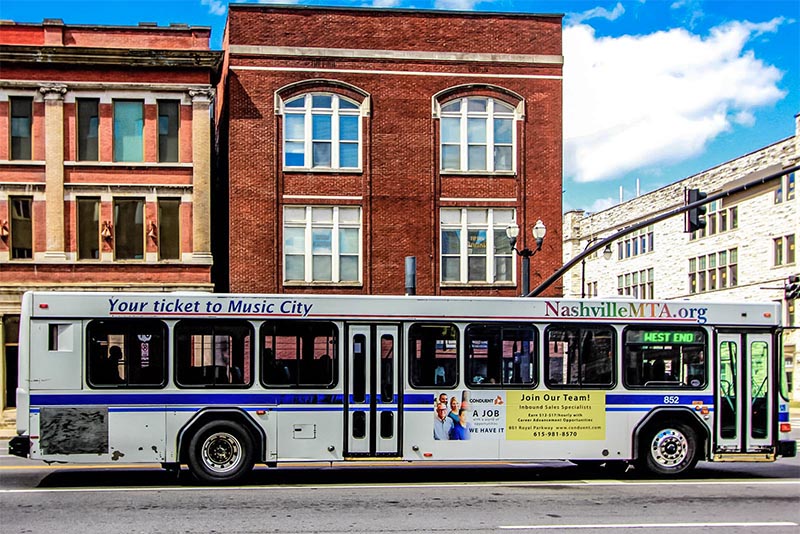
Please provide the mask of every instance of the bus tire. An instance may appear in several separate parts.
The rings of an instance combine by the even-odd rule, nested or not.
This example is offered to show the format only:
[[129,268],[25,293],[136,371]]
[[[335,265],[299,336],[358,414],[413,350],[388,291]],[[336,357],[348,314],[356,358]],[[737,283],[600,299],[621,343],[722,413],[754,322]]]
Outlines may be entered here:
[[238,481],[251,472],[254,464],[254,450],[253,441],[248,431],[235,422],[225,421],[211,421],[202,426],[192,437],[189,444],[188,464],[192,473],[199,481],[214,484],[230,484]]
[[639,465],[654,474],[666,476],[678,476],[686,473],[695,467],[699,458],[699,441],[695,432],[692,428],[685,424],[673,421],[667,421],[660,424],[653,426],[645,432],[640,444],[639,459]]

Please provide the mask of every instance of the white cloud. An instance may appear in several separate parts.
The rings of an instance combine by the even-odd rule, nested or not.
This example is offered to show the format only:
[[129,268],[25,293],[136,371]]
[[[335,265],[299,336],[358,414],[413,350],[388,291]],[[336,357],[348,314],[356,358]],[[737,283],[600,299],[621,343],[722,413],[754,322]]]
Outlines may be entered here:
[[583,24],[566,27],[563,35],[564,65],[564,103],[565,173],[579,183],[611,179],[630,171],[682,160],[698,154],[717,136],[736,125],[753,125],[755,108],[772,104],[786,95],[777,85],[783,74],[776,68],[766,64],[744,48],[752,38],[765,32],[774,32],[785,20],[775,19],[764,23],[734,22],[713,28],[708,36],[703,37],[680,28],[646,35],[597,38],[592,27]]
[[444,9],[466,11],[473,10],[476,5],[480,3],[491,3],[496,0],[435,0],[434,5],[434,9]]
[[600,18],[606,19],[611,21],[615,20],[625,13],[625,10],[622,4],[618,2],[612,11],[609,11],[602,7],[598,7],[579,13],[571,13],[566,16],[568,24],[578,24],[589,19]]
[[205,5],[209,6],[209,13],[213,15],[225,15],[227,8],[227,2],[220,0],[201,0],[201,5]]
[[396,7],[400,5],[401,0],[372,0],[369,5],[376,8],[389,8]]

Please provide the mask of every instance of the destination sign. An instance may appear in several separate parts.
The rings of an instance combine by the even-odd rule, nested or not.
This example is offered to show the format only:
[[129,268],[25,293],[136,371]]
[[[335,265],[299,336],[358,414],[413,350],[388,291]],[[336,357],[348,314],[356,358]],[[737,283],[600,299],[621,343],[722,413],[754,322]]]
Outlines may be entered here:
[[638,330],[629,330],[627,333],[627,343],[634,343],[661,344],[693,344],[704,343],[704,333],[701,331],[668,331],[660,330],[656,331]]

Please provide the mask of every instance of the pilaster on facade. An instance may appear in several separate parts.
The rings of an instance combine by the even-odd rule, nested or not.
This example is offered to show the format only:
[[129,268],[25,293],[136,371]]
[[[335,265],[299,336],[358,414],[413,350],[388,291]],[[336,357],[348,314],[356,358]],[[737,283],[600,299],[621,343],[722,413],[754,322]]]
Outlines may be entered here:
[[64,117],[64,97],[68,89],[65,84],[45,84],[39,87],[39,91],[44,96],[45,110],[45,158],[46,224],[46,251],[44,255],[45,261],[66,261],[64,234],[64,135],[63,131]]
[[194,189],[193,204],[193,225],[192,229],[193,261],[197,263],[210,265],[213,261],[211,250],[210,218],[211,210],[211,159],[212,148],[209,135],[211,128],[211,104],[215,91],[210,87],[206,89],[193,89],[188,91],[192,101],[192,129],[194,142],[192,148],[192,154],[193,168],[192,181]]

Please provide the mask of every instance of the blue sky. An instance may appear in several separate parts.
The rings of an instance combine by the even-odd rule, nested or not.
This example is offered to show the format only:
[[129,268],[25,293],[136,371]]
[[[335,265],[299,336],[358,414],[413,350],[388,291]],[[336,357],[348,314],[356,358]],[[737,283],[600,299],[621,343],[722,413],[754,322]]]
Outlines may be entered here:
[[[261,3],[556,13],[564,13],[564,209],[599,211],[619,202],[621,188],[625,200],[635,195],[637,180],[642,194],[794,135],[794,115],[800,112],[800,0],[329,0],[267,1]],[[212,27],[212,47],[219,49],[227,12],[227,0],[0,0],[0,18],[23,22],[40,22],[45,18],[62,18],[66,24],[135,24],[144,20],[164,25],[173,22]]]

